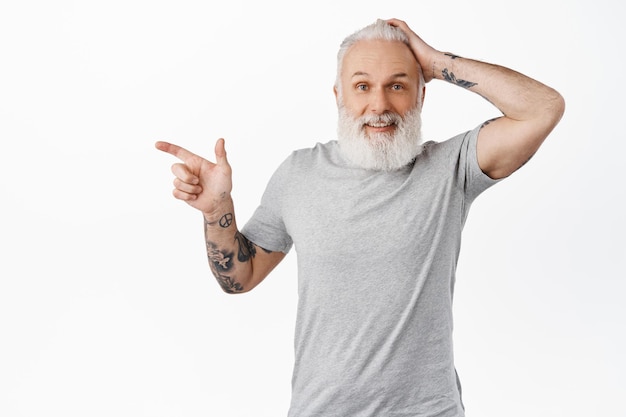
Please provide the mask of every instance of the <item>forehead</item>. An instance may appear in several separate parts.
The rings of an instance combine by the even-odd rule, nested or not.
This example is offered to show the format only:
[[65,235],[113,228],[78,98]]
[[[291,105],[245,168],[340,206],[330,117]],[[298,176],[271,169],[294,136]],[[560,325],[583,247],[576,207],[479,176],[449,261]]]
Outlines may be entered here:
[[342,69],[342,77],[350,77],[357,73],[363,73],[373,76],[387,76],[393,74],[404,73],[410,76],[418,77],[418,64],[413,54],[408,46],[402,42],[398,41],[374,40],[361,40],[350,47],[344,58]]

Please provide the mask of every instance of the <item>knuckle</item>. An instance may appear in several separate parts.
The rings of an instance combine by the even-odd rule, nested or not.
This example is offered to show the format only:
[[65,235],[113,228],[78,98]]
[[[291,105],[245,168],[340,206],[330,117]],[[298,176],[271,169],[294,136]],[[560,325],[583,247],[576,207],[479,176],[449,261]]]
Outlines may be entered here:
[[188,201],[189,199],[189,194],[183,192],[178,189],[173,190],[173,192],[174,198],[184,201]]
[[202,192],[202,187],[198,185],[190,184],[178,178],[173,179],[173,184],[175,188],[175,189],[182,193],[191,194],[198,194]]

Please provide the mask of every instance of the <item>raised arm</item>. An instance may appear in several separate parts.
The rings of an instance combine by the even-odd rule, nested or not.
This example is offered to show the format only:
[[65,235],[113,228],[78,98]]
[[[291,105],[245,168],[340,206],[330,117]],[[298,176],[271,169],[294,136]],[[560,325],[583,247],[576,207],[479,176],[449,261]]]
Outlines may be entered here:
[[249,291],[261,282],[286,255],[281,252],[270,252],[252,243],[237,228],[233,201],[231,197],[232,183],[232,171],[227,159],[223,138],[216,142],[215,150],[216,162],[213,163],[176,145],[165,142],[156,142],[156,148],[179,158],[182,162],[172,165],[172,171],[175,176],[173,196],[183,201],[202,212],[204,220],[204,228],[207,253],[210,268],[224,292],[233,294]]
[[441,52],[429,46],[402,21],[397,19],[389,19],[388,23],[401,29],[408,35],[411,48],[422,68],[426,82],[435,78],[449,82],[479,94],[490,102],[502,112],[503,116],[484,123],[479,133],[477,148],[478,162],[483,172],[494,179],[506,177],[524,165],[534,154],[562,117],[565,106],[562,96],[555,90],[537,81],[515,71],[501,66],[463,58],[450,53]]

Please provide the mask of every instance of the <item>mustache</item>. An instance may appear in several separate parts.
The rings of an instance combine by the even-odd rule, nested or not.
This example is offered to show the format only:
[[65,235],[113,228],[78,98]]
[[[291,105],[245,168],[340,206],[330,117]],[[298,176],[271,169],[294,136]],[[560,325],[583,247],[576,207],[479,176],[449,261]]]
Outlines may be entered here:
[[386,113],[375,115],[377,114],[370,114],[362,116],[357,119],[357,122],[362,125],[373,124],[393,124],[398,125],[403,122],[403,118],[397,113],[393,112],[384,112]]

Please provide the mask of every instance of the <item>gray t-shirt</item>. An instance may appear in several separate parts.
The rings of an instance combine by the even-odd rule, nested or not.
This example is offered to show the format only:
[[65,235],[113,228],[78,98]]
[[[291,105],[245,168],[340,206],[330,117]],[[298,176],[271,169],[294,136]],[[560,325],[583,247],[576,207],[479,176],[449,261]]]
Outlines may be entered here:
[[464,415],[457,375],[454,367],[452,333],[452,299],[462,230],[471,202],[483,191],[496,182],[479,170],[476,154],[477,128],[443,142],[427,142],[414,164],[395,172],[364,170],[350,165],[342,155],[336,141],[293,152],[271,178],[260,205],[242,231],[250,240],[267,250],[288,252],[294,244],[298,262],[298,305],[295,335],[295,356],[289,417],[397,417],[420,416],[457,417]]

